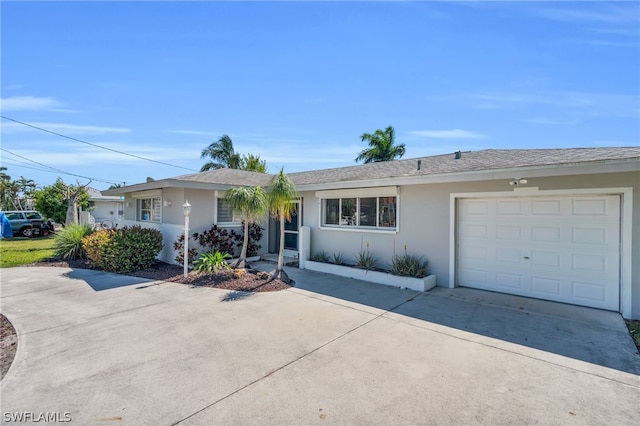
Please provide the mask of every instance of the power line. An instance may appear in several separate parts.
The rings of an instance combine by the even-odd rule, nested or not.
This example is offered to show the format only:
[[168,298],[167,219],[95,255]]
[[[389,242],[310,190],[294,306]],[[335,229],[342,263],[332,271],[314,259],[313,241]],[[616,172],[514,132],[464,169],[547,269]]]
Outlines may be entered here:
[[42,170],[47,171],[53,173],[58,173],[68,175],[99,182],[111,184],[121,183],[123,182],[105,180],[103,179],[93,178],[85,176],[64,171],[30,159],[26,157],[16,154],[4,148],[0,148],[0,150],[9,154],[13,155],[17,157],[51,170]]
[[7,120],[51,134],[78,142],[95,147],[127,156],[163,165],[186,170],[191,171],[197,172],[197,170],[171,164],[147,158],[133,154],[106,147],[93,143],[85,141],[72,137],[65,135],[46,129],[27,123],[5,116],[0,115],[0,118]]

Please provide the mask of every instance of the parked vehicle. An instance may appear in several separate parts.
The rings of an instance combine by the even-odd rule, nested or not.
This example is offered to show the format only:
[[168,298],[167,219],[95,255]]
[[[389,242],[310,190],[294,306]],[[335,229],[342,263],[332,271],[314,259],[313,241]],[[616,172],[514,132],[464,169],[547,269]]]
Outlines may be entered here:
[[18,236],[29,237],[46,235],[48,232],[46,227],[43,228],[44,219],[40,213],[36,211],[31,210],[29,211],[10,211],[0,212],[5,214],[11,225],[14,236]]

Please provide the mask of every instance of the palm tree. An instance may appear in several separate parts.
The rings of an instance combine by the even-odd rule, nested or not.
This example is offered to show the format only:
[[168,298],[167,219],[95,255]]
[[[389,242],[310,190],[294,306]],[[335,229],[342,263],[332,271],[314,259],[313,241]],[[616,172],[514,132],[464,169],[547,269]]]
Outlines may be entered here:
[[257,221],[264,217],[268,211],[267,194],[259,185],[255,187],[237,187],[229,189],[226,193],[225,197],[234,212],[238,214],[244,221],[244,232],[242,249],[239,259],[231,265],[235,268],[246,268],[246,256],[248,244],[249,230],[249,221]]
[[6,168],[8,167],[0,166],[0,210],[5,210],[9,209],[9,201],[12,197],[11,190],[11,176],[10,176],[4,172],[9,169]]
[[17,202],[21,209],[26,208],[22,205],[23,200],[26,205],[28,202],[31,198],[36,188],[36,183],[32,179],[28,179],[23,176],[21,176],[19,180],[15,181],[18,187]]
[[395,145],[395,131],[393,127],[389,126],[384,131],[379,129],[374,132],[373,134],[365,133],[361,135],[361,141],[368,141],[370,148],[362,150],[355,160],[355,162],[364,161],[364,163],[368,163],[385,161],[389,161],[402,157],[405,153],[405,145],[403,144]]
[[229,168],[236,169],[240,168],[241,158],[239,154],[235,152],[231,138],[227,134],[223,134],[217,142],[212,143],[201,152],[201,159],[209,157],[212,161],[208,162],[201,167],[201,172],[223,168]]
[[242,156],[240,168],[243,170],[259,172],[260,173],[267,173],[267,168],[266,161],[260,159],[260,155],[247,154]]
[[293,202],[298,196],[295,186],[285,173],[282,167],[279,174],[275,175],[268,190],[268,200],[269,210],[272,216],[280,221],[280,242],[277,268],[272,274],[272,279],[279,279],[287,283],[291,281],[283,269],[284,263],[285,225],[285,220],[290,221],[292,215],[295,211],[297,205]]

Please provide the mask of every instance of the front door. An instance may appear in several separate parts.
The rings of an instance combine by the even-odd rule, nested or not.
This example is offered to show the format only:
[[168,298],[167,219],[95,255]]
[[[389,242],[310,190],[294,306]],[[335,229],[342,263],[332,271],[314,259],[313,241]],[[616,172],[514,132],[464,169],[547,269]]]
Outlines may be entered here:
[[[298,253],[299,229],[302,224],[302,219],[301,204],[300,200],[293,201],[296,205],[296,210],[291,216],[291,221],[285,221],[284,236],[285,240],[284,253],[285,256],[293,257],[297,257]],[[270,244],[270,252],[276,253],[279,251],[280,241],[280,221],[272,219],[270,221],[270,229],[274,229],[275,233],[271,233],[272,238],[269,240],[275,242],[275,244]]]

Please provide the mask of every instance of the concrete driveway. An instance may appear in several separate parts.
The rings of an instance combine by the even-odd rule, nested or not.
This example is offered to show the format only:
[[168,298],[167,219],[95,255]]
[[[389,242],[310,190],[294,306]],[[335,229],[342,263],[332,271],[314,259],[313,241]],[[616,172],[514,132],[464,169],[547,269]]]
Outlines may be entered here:
[[1,270],[0,309],[13,323],[19,335],[18,355],[0,386],[2,423],[12,423],[16,416],[56,415],[75,424],[173,425],[248,424],[306,425],[311,424],[597,424],[636,425],[640,414],[640,359],[618,313],[602,311],[466,289],[439,289],[423,294],[289,268],[297,287],[276,293],[251,294],[157,282],[91,271],[56,268],[15,268]]

